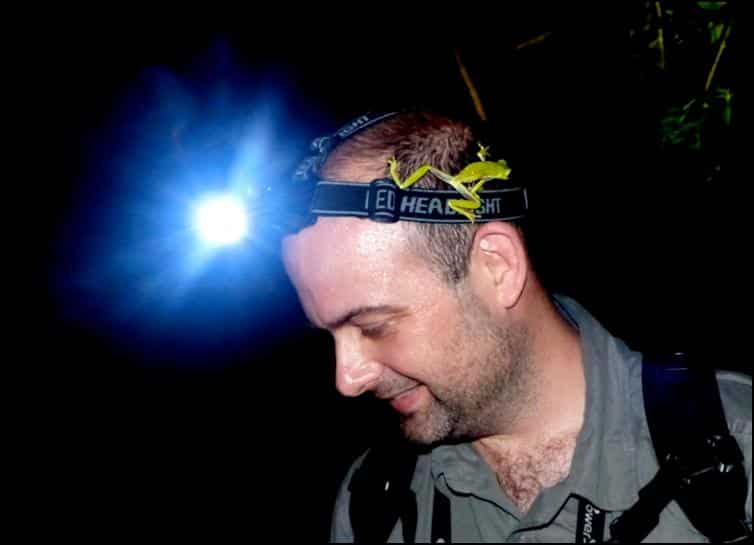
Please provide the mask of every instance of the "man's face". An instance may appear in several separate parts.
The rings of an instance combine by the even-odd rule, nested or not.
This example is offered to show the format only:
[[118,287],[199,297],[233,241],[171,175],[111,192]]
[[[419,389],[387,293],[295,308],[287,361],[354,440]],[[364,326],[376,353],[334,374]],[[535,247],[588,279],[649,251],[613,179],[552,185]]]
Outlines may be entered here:
[[462,284],[456,288],[448,285],[408,246],[406,228],[401,224],[383,224],[352,218],[320,218],[317,223],[285,241],[284,248],[286,269],[298,293],[304,309],[314,325],[329,329],[335,339],[336,359],[336,386],[343,395],[354,396],[370,391],[378,398],[388,401],[401,414],[404,433],[411,440],[427,444],[450,438],[474,438],[499,431],[501,423],[515,419],[525,400],[527,372],[525,342],[526,336],[519,327],[498,324],[487,306]]

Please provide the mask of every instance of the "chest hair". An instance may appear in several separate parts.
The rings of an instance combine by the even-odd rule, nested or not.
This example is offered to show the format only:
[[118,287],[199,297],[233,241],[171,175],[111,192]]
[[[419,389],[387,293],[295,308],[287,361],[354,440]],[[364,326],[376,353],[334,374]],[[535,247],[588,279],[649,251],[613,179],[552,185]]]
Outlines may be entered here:
[[554,486],[568,476],[576,443],[577,433],[570,433],[565,435],[541,441],[526,447],[513,447],[494,437],[478,441],[477,448],[494,472],[502,489],[522,513],[526,513],[542,490]]

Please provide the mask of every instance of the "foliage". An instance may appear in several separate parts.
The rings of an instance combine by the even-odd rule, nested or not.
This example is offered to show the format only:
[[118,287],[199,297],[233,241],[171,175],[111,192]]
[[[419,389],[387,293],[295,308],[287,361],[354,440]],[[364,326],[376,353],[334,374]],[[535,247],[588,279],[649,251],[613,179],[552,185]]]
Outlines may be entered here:
[[665,148],[677,148],[698,152],[713,146],[711,140],[725,140],[733,123],[733,76],[730,64],[725,62],[730,55],[729,48],[735,24],[731,1],[701,2],[657,0],[645,2],[643,22],[631,32],[638,49],[645,47],[654,63],[646,63],[660,83],[659,92],[663,93],[663,110],[658,127],[660,145]]

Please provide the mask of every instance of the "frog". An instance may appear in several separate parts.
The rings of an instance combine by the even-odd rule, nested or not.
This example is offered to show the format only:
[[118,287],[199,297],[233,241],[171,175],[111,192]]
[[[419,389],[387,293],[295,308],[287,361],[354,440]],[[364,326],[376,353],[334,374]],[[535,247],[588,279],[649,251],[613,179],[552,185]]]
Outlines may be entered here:
[[454,175],[449,174],[429,164],[424,164],[420,166],[403,180],[400,179],[399,163],[394,156],[387,160],[391,178],[399,188],[405,189],[410,187],[430,172],[453,187],[465,199],[454,199],[449,201],[450,208],[474,224],[476,218],[473,212],[481,206],[482,200],[478,194],[486,183],[494,179],[503,180],[509,180],[511,170],[506,161],[502,159],[495,161],[488,160],[489,152],[489,146],[478,143],[477,157],[481,160],[466,165],[461,171]]

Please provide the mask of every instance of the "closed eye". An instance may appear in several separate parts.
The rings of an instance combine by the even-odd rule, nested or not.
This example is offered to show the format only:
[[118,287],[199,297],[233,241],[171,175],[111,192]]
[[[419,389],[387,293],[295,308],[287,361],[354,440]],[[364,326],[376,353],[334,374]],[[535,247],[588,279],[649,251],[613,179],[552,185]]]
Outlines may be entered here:
[[379,324],[381,325],[360,328],[362,335],[368,338],[375,339],[385,336],[389,330],[388,326],[384,324]]

